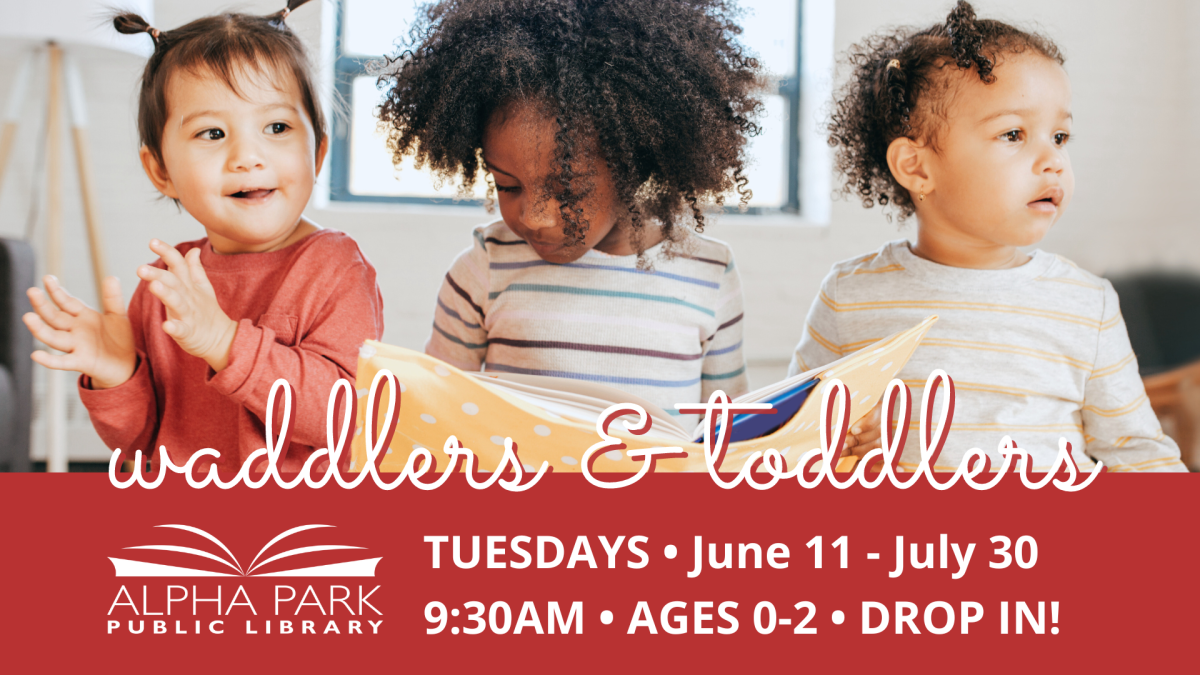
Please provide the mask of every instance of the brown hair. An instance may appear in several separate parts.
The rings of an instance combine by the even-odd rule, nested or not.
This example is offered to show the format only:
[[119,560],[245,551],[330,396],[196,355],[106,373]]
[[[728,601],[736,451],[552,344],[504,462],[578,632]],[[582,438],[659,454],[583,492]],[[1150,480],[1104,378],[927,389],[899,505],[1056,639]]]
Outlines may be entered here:
[[317,96],[304,45],[283,21],[292,10],[304,4],[308,0],[289,0],[283,10],[267,16],[256,16],[239,13],[228,13],[201,18],[173,30],[161,31],[152,27],[141,16],[131,13],[120,13],[113,18],[114,29],[125,34],[148,33],[155,43],[155,49],[144,69],[139,96],[138,123],[140,140],[162,164],[161,141],[167,117],[166,89],[170,76],[181,69],[187,71],[208,70],[236,92],[236,74],[247,65],[261,73],[264,63],[277,72],[291,72],[295,79],[306,111],[313,125],[318,148],[326,136],[325,119]]
[[937,119],[943,118],[951,84],[945,73],[952,70],[974,72],[985,85],[995,81],[993,72],[998,56],[1032,51],[1061,65],[1065,60],[1054,42],[1040,34],[1024,31],[1001,21],[977,18],[970,3],[959,0],[944,22],[921,29],[901,28],[878,33],[851,47],[846,58],[853,71],[848,81],[835,98],[829,127],[829,143],[836,149],[835,167],[844,178],[843,193],[859,195],[864,207],[892,204],[903,221],[916,210],[909,194],[893,177],[887,162],[888,146],[897,138],[904,137],[934,143]]

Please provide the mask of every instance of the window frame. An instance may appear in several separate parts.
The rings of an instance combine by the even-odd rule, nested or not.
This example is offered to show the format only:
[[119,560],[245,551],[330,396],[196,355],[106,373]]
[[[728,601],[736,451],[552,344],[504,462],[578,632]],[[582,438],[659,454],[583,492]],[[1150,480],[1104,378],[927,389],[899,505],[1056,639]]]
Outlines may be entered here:
[[[382,57],[345,53],[343,49],[347,2],[337,2],[335,11],[333,39],[334,81],[335,99],[346,105],[346,115],[333,115],[330,154],[329,202],[334,203],[362,203],[480,207],[485,205],[484,199],[393,195],[363,195],[350,192],[350,153],[353,113],[353,86],[356,79],[368,75],[367,65]],[[801,181],[803,144],[800,132],[803,54],[804,0],[793,0],[797,6],[797,19],[795,29],[796,43],[793,74],[779,81],[775,94],[784,98],[788,117],[786,138],[787,150],[786,202],[779,206],[750,206],[743,210],[736,206],[726,205],[723,210],[727,213],[755,216],[778,215],[797,217],[802,214]]]

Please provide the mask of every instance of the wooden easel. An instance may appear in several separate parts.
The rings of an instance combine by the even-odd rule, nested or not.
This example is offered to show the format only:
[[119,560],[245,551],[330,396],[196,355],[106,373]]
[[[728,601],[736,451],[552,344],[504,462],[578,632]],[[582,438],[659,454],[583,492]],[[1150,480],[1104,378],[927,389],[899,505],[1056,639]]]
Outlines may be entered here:
[[[46,240],[43,256],[46,273],[61,277],[63,269],[62,238],[62,178],[61,155],[63,82],[65,74],[65,92],[71,115],[71,129],[96,291],[99,296],[106,273],[106,264],[101,244],[102,238],[87,140],[87,120],[81,80],[78,70],[57,44],[51,42],[46,45],[48,60],[47,84],[48,91],[47,122],[45,139],[46,165]],[[51,369],[48,374],[47,403],[47,470],[53,472],[67,471],[66,373]],[[35,70],[36,50],[31,50],[23,60],[8,101],[6,115],[0,131],[0,186],[3,181],[29,83]]]

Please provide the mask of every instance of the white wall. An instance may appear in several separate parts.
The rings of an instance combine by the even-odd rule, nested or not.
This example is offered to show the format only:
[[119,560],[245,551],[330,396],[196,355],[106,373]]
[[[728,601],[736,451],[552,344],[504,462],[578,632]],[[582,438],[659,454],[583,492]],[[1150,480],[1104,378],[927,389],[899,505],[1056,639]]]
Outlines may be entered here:
[[[1071,147],[1079,185],[1073,206],[1041,247],[1067,256],[1099,274],[1149,266],[1200,269],[1200,221],[1187,194],[1200,179],[1195,159],[1200,153],[1200,3],[1183,0],[1147,0],[1136,5],[1118,0],[981,0],[974,4],[981,15],[1038,25],[1063,47],[1075,93],[1075,133]],[[745,224],[727,216],[708,230],[733,245],[742,272],[747,302],[747,353],[755,382],[762,384],[781,374],[802,328],[804,315],[830,263],[877,248],[881,242],[907,234],[885,220],[878,209],[866,211],[855,202],[835,201],[829,228]],[[134,267],[153,258],[145,244],[152,237],[178,241],[204,236],[200,224],[157,197],[138,165],[134,119],[136,84],[142,64],[134,57],[95,50],[78,51],[90,108],[92,152],[110,270],[122,278],[127,298],[134,288]],[[377,265],[386,305],[386,341],[420,349],[432,322],[433,299],[447,263],[469,242],[468,228],[487,217],[482,211],[460,208],[450,215],[426,208],[405,210],[381,206],[311,209],[315,221],[353,234]],[[43,90],[39,85],[25,109],[20,135],[0,190],[0,236],[23,237],[34,184],[35,147],[44,114]],[[837,0],[834,45],[839,52],[874,29],[896,23],[926,24],[941,19],[952,3],[947,0]],[[64,156],[65,224],[67,235],[65,283],[91,304],[94,300],[72,158]],[[210,1],[158,0],[156,24],[170,28],[204,14],[225,9],[270,13],[283,4],[275,0],[233,4]],[[78,404],[72,408],[72,457],[105,457]],[[314,3],[295,12],[289,21],[319,54],[322,9]],[[0,43],[0,96],[6,96],[25,44]]]

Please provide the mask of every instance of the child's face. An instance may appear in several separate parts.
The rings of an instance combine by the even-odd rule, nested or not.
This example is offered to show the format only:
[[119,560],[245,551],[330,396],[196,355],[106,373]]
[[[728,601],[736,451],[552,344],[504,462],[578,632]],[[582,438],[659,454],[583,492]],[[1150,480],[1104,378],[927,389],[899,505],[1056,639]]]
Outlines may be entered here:
[[986,86],[972,73],[962,73],[962,81],[950,89],[946,121],[940,130],[935,150],[928,155],[928,169],[933,189],[923,202],[913,189],[922,238],[941,237],[943,246],[964,249],[1010,248],[1031,245],[1042,239],[1070,202],[1074,187],[1074,178],[1066,145],[1072,127],[1070,83],[1062,66],[1040,55],[1027,53],[1004,58],[994,70],[996,81]]
[[559,201],[549,194],[547,179],[554,171],[557,124],[535,106],[516,104],[496,113],[489,124],[482,143],[485,162],[494,179],[502,217],[508,227],[527,242],[544,261],[563,264],[575,261],[594,248],[617,256],[636,253],[623,229],[617,226],[621,209],[611,174],[603,162],[594,156],[585,158],[579,164],[583,166],[590,162],[592,192],[579,205],[589,224],[581,245],[568,246],[564,233]]
[[276,250],[292,243],[325,153],[325,143],[317,148],[312,123],[306,113],[297,87],[290,76],[271,77],[264,73],[243,72],[237,79],[237,93],[215,76],[205,73],[181,72],[172,76],[167,85],[168,118],[162,136],[162,166],[145,147],[141,156],[148,175],[163,195],[180,200],[184,208],[206,228],[212,249],[221,253],[259,252]]

